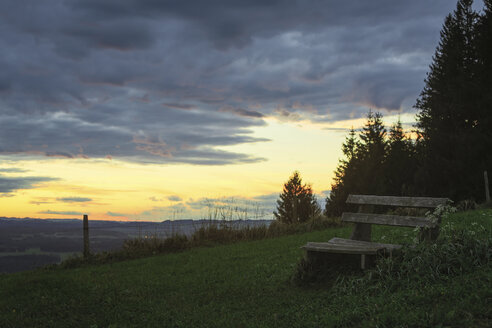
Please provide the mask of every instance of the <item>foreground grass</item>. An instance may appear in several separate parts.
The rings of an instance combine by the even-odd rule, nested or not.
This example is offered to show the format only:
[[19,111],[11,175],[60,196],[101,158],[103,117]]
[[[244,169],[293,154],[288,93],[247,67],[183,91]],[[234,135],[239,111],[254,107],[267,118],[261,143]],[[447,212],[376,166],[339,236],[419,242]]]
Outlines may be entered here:
[[[308,241],[323,241],[335,236],[347,238],[351,227],[345,227],[249,242],[245,242],[208,248],[195,248],[181,253],[162,255],[136,260],[68,269],[42,270],[0,276],[0,327],[131,327],[135,326],[152,327],[354,327],[445,327],[490,327],[492,318],[492,267],[490,263],[462,273],[433,280],[419,279],[412,281],[393,282],[390,289],[383,284],[364,285],[357,282],[365,277],[341,275],[333,288],[331,284],[316,284],[302,287],[292,284],[291,278],[302,255],[301,245]],[[492,210],[457,213],[443,223],[458,226],[483,226],[485,235],[490,235],[492,230]],[[373,232],[374,240],[389,242],[410,242],[415,236],[413,229],[378,227]]]

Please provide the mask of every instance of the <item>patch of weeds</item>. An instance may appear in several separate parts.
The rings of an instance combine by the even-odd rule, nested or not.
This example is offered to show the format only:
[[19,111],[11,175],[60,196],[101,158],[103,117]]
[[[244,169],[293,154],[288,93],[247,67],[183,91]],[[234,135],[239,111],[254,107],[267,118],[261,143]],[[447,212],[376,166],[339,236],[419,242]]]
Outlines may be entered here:
[[360,270],[360,257],[356,255],[334,254],[321,253],[319,254],[311,254],[307,257],[302,258],[298,263],[292,276],[291,277],[291,282],[295,285],[300,286],[319,285],[332,286],[338,283],[340,279],[359,277],[363,276],[363,271]]
[[340,227],[342,224],[339,218],[329,218],[321,215],[311,219],[306,222],[295,224],[285,224],[274,220],[270,225],[236,227],[226,220],[220,221],[213,221],[209,224],[201,227],[194,232],[190,237],[184,235],[176,234],[167,238],[161,238],[156,235],[143,238],[138,238],[126,240],[123,245],[122,249],[114,251],[92,254],[88,257],[77,256],[69,258],[61,263],[60,267],[69,268],[87,264],[99,264],[108,263],[138,258],[160,254],[173,253],[196,247],[206,247],[243,241],[251,241],[309,232],[319,230],[323,230],[332,227]]
[[[379,290],[392,290],[411,285],[423,285],[430,284],[440,281],[445,281],[451,277],[473,272],[478,268],[490,265],[492,257],[492,237],[479,235],[485,229],[477,224],[475,230],[448,230],[446,234],[435,243],[422,243],[412,247],[407,246],[402,249],[394,256],[390,258],[380,257],[374,268],[366,271],[363,278],[358,282],[363,286],[368,287],[372,286]],[[352,288],[357,285],[352,280],[348,285],[346,280],[344,284],[339,284],[338,288],[344,290]]]

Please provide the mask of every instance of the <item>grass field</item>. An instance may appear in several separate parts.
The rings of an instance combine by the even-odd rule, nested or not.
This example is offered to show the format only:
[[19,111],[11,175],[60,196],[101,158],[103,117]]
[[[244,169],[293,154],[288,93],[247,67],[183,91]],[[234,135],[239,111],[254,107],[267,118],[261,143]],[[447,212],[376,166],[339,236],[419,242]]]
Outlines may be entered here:
[[[262,240],[205,248],[196,248],[183,252],[109,264],[87,266],[71,269],[49,269],[5,275],[0,275],[0,327],[271,327],[490,327],[492,323],[492,265],[489,257],[477,265],[456,273],[431,277],[426,273],[393,277],[390,283],[371,279],[368,275],[378,275],[376,270],[350,276],[341,273],[337,282],[323,282],[300,286],[292,283],[291,279],[303,254],[299,247],[308,241],[325,241],[334,236],[347,237],[351,228],[345,227]],[[465,228],[480,238],[490,239],[492,232],[492,210],[455,213],[443,222],[444,227]],[[416,233],[412,229],[375,227],[372,239],[386,242],[411,242]]]

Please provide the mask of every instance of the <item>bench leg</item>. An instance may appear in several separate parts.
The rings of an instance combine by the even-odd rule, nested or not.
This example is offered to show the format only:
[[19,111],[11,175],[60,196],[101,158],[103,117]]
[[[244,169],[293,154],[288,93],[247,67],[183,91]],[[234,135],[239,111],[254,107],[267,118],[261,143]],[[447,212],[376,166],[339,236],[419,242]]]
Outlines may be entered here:
[[361,269],[365,269],[366,267],[366,256],[365,254],[361,254]]
[[363,223],[356,223],[352,232],[350,239],[355,240],[363,241],[367,241],[370,242],[371,240],[371,224]]

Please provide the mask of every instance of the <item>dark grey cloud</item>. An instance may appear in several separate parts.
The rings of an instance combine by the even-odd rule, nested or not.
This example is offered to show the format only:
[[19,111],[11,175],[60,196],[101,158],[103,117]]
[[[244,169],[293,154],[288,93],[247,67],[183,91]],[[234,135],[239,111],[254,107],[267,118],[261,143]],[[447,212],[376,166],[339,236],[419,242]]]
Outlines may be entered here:
[[71,203],[85,202],[89,202],[93,200],[91,198],[81,197],[64,197],[62,198],[56,198],[57,201]]
[[14,192],[18,190],[38,188],[37,187],[41,184],[45,182],[55,181],[59,179],[55,178],[49,177],[13,177],[5,176],[0,174],[0,194],[8,194]]
[[82,11],[88,17],[95,17],[99,20],[118,20],[122,18],[147,17],[151,19],[174,19],[188,23],[192,29],[209,39],[216,46],[222,49],[234,46],[239,47],[246,46],[256,37],[262,37],[267,38],[285,31],[294,30],[302,30],[308,32],[315,32],[324,27],[353,26],[377,26],[382,21],[393,24],[397,24],[418,17],[423,20],[433,16],[437,13],[442,14],[444,8],[450,8],[449,1],[434,1],[430,3],[422,0],[412,2],[383,0],[368,2],[353,0],[346,1],[342,3],[335,1],[281,1],[277,0],[239,1],[216,0],[204,2],[198,1],[193,3],[174,1],[165,1],[113,0],[101,2],[96,0],[81,0],[73,3],[74,8],[78,11]]
[[187,163],[201,165],[216,165],[257,162],[265,159],[220,149],[224,146],[269,141],[252,136],[251,128],[266,125],[264,118],[272,116],[284,121],[307,119],[322,122],[332,122],[365,115],[369,107],[384,111],[409,112],[422,86],[445,17],[455,6],[454,1],[442,0],[392,1],[388,0],[364,1],[284,1],[274,0],[248,1],[141,1],[137,0],[31,1],[4,0],[0,4],[0,124],[0,155],[21,154],[34,158],[39,156],[105,158],[154,163]]
[[248,117],[261,118],[265,116],[261,113],[257,111],[253,110],[248,110],[241,108],[236,108],[230,107],[226,106],[228,107],[224,107],[219,110],[221,112],[228,112],[241,116]]

